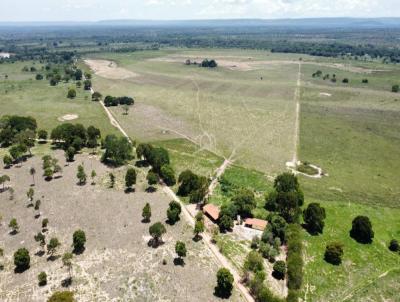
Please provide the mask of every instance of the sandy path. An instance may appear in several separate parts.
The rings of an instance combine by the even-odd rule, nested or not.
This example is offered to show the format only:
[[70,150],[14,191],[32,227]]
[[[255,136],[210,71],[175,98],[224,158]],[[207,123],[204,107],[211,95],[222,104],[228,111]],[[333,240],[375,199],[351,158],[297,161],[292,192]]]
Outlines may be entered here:
[[296,112],[295,125],[294,146],[294,152],[292,160],[292,164],[296,165],[298,161],[298,150],[299,140],[300,120],[300,99],[301,79],[301,61],[299,64],[298,76],[297,83],[294,95],[294,99],[296,103]]

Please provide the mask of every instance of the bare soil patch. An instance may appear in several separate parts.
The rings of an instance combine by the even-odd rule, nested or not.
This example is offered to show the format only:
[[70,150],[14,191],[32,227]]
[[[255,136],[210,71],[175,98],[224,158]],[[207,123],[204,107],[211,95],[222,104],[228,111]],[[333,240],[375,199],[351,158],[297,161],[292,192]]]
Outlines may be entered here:
[[65,121],[69,121],[73,120],[78,119],[79,116],[76,114],[68,114],[64,115],[60,117],[58,117],[58,121],[64,122]]
[[324,97],[331,97],[332,95],[332,94],[324,92],[319,93],[319,96]]
[[84,61],[91,69],[95,74],[108,79],[115,79],[113,80],[121,79],[125,79],[139,76],[138,74],[127,69],[118,66],[115,62],[108,60],[103,60],[85,59]]

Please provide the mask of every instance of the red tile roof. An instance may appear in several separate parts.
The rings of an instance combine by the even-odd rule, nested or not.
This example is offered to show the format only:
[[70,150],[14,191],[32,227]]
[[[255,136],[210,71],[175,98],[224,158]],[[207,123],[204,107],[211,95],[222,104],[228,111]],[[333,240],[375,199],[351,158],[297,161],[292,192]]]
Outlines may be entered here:
[[217,220],[219,217],[220,212],[219,207],[216,206],[212,204],[208,204],[203,207],[203,212],[207,214],[213,218],[215,220]]
[[245,225],[248,225],[255,229],[262,230],[264,230],[266,227],[268,223],[266,220],[263,220],[255,218],[248,218],[244,220]]

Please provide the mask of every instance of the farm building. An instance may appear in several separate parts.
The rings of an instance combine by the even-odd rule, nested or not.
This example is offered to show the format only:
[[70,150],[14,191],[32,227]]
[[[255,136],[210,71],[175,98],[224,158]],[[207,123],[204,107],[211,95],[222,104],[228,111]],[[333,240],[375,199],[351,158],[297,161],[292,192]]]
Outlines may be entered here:
[[262,231],[266,228],[268,222],[265,220],[263,220],[255,218],[246,218],[244,222],[245,226],[250,228]]
[[215,222],[218,220],[220,213],[220,208],[212,204],[208,204],[204,206],[203,209],[204,214],[208,217],[214,222]]

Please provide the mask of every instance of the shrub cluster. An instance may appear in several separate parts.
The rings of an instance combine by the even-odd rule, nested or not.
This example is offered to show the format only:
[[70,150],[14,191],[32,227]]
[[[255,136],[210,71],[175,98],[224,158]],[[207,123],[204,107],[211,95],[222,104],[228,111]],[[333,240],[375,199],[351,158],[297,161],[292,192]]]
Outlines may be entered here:
[[122,97],[117,97],[109,96],[109,95],[104,98],[104,105],[108,107],[110,106],[127,105],[133,105],[134,103],[134,99],[131,97],[124,96]]

